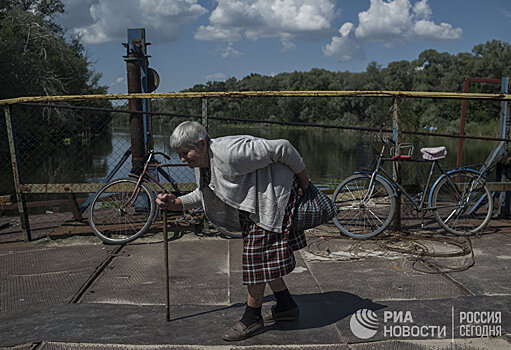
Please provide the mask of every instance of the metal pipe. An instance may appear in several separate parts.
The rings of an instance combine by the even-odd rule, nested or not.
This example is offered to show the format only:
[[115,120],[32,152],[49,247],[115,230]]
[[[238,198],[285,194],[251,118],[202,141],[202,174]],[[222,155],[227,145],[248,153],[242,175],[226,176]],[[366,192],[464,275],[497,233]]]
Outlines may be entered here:
[[165,274],[164,279],[166,294],[166,305],[165,309],[166,321],[169,322],[170,320],[170,301],[169,278],[169,272],[168,249],[168,233],[167,214],[167,210],[163,210],[163,234],[164,256]]
[[324,91],[255,91],[223,92],[189,92],[165,93],[114,94],[81,95],[49,96],[21,97],[0,100],[0,106],[15,104],[26,102],[45,102],[68,101],[103,100],[140,99],[147,98],[238,98],[261,97],[378,97],[389,98],[393,97],[410,98],[447,99],[501,101],[511,100],[511,95],[502,94],[474,93],[438,92],[412,91]]
[[31,241],[32,239],[28,214],[26,202],[22,189],[22,183],[21,174],[17,144],[16,142],[14,129],[12,123],[11,115],[12,111],[12,106],[5,106],[4,108],[8,140],[10,152],[14,182],[16,193],[18,209],[20,217],[21,228],[23,236],[25,242]]
[[208,112],[208,100],[205,98],[203,98],[202,101],[202,120],[201,122],[207,131],[209,131]]
[[[466,99],[462,101],[462,106],[460,120],[460,126],[459,135],[462,136],[464,135],[465,129],[466,109],[467,103]],[[464,138],[459,138],[458,141],[457,163],[457,167],[460,167],[462,163],[463,145]],[[468,92],[468,88],[469,80],[465,79],[464,83],[463,90],[464,93]]]
[[[401,132],[400,128],[401,120],[401,97],[396,97],[394,101],[393,114],[393,138],[395,143],[394,150],[394,156],[399,156],[399,146],[401,142]],[[395,210],[393,225],[395,230],[400,231],[401,229],[401,191],[398,186],[396,190],[397,194],[396,199],[396,212]],[[399,162],[393,162],[393,177],[397,184],[401,184],[401,178]]]
[[[139,174],[143,167],[146,153],[145,151],[144,130],[143,116],[137,113],[131,113],[130,118],[131,144],[132,154],[132,173]],[[141,83],[140,60],[135,53],[129,53],[126,59],[128,93],[138,93],[142,92]],[[129,109],[133,111],[142,111],[142,100],[138,99],[129,99]]]

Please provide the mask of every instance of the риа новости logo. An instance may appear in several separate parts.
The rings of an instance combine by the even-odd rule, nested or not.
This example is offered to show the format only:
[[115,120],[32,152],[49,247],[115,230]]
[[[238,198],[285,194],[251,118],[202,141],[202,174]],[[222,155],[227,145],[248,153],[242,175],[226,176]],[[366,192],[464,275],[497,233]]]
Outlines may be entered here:
[[353,334],[359,338],[364,339],[368,339],[372,337],[377,333],[379,324],[377,315],[371,310],[365,309],[361,309],[352,315],[350,322],[350,327]]

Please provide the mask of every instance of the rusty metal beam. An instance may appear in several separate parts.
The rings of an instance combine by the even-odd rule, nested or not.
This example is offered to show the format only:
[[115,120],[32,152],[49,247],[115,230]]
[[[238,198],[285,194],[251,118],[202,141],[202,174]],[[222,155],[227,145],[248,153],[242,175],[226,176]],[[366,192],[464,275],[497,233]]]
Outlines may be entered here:
[[[132,155],[132,172],[138,174],[142,171],[144,164],[146,151],[145,153],[144,129],[143,116],[137,113],[132,113],[130,117],[131,147]],[[140,59],[135,53],[130,53],[126,59],[128,94],[139,93],[142,91],[141,82]],[[133,111],[142,111],[142,100],[138,99],[129,99],[129,109]]]
[[0,106],[29,102],[51,102],[74,101],[97,100],[111,100],[142,99],[147,98],[151,99],[180,98],[239,98],[262,97],[383,97],[394,98],[398,96],[404,98],[422,98],[472,100],[505,101],[511,101],[511,95],[501,94],[475,93],[435,92],[413,91],[242,91],[240,92],[190,92],[168,93],[143,93],[84,95],[50,96],[20,97],[0,100]]
[[[96,192],[106,184],[103,183],[73,183],[69,184],[24,184],[20,186],[22,193],[26,194],[45,193],[45,194],[52,193],[92,193]],[[182,183],[175,183],[179,191],[190,191],[196,189],[196,184],[184,182]],[[120,190],[128,191],[133,189],[132,185],[119,185],[110,188],[113,191],[122,191]],[[165,187],[172,188],[170,183],[162,183]]]
[[16,144],[15,136],[13,128],[11,115],[12,111],[12,106],[5,106],[4,108],[6,125],[12,168],[18,206],[18,210],[20,217],[21,228],[23,236],[25,242],[32,241],[29,219],[24,195],[21,188],[22,184],[20,171],[18,150]]
[[511,182],[487,182],[486,184],[490,191],[497,191],[502,192],[507,191],[511,191]]

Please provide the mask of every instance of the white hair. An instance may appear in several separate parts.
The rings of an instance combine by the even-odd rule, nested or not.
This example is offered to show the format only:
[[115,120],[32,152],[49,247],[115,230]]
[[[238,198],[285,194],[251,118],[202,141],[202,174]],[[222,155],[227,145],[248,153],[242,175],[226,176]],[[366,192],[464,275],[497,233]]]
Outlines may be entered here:
[[173,131],[170,137],[170,146],[173,150],[177,150],[181,148],[192,148],[196,149],[198,145],[200,139],[205,138],[208,143],[209,143],[210,138],[206,130],[200,123],[193,121],[185,121],[177,126]]

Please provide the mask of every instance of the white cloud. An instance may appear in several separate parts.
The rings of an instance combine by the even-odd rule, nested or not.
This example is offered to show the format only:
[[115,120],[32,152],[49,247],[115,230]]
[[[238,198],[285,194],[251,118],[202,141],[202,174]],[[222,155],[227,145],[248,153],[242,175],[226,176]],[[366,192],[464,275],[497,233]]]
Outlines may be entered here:
[[237,57],[243,55],[243,53],[233,48],[233,43],[229,43],[227,47],[217,50],[217,52],[219,52],[222,58]]
[[442,23],[438,25],[428,20],[420,20],[415,23],[413,27],[413,31],[414,35],[418,38],[431,39],[438,39],[443,40],[456,39],[460,38],[462,34],[462,28],[453,28],[452,25],[446,23]]
[[418,2],[413,6],[413,11],[416,15],[417,17],[427,19],[431,18],[432,12],[427,1],[429,0],[423,0]]
[[240,40],[244,37],[253,40],[268,37],[279,37],[285,50],[294,49],[293,39],[304,39],[323,38],[331,33],[333,29],[331,22],[336,17],[335,0],[218,0],[217,6],[210,15],[208,25],[200,26],[195,33],[195,40],[208,40],[233,41]]
[[369,9],[358,14],[359,20],[359,25],[355,31],[355,35],[358,39],[366,41],[379,41],[409,39],[419,38],[430,40],[436,40],[457,39],[461,37],[462,32],[462,28],[453,28],[450,24],[444,23],[438,25],[428,19],[432,16],[432,12],[426,0],[421,0],[414,5],[412,13],[410,12],[411,6],[410,0],[392,0],[388,2],[383,0],[371,0]]
[[359,25],[355,31],[355,36],[360,39],[368,41],[377,41],[388,40],[403,36],[412,25],[412,19],[409,12],[411,6],[409,0],[395,0],[388,2],[381,0],[371,0],[369,10],[358,13]]
[[181,25],[194,21],[208,11],[200,5],[197,0],[64,0],[66,14],[61,16],[59,21],[66,27],[82,37],[84,42],[90,44],[105,43],[105,42],[126,40],[127,29],[144,27],[151,40],[163,41],[174,40],[178,38]]
[[287,39],[281,39],[282,48],[281,52],[294,51],[296,48],[296,44],[295,44]]
[[511,22],[511,12],[509,11],[503,10],[501,11],[504,16]]
[[413,5],[409,0],[371,0],[369,9],[358,14],[359,23],[356,28],[351,22],[344,23],[339,30],[341,36],[334,36],[329,44],[324,47],[323,51],[326,56],[332,56],[339,61],[343,61],[363,57],[363,44],[369,42],[380,42],[385,47],[392,47],[397,43],[401,43],[411,40],[452,40],[461,38],[463,30],[459,28],[454,28],[451,24],[445,23],[437,24],[430,19],[433,13],[426,0],[420,0]]
[[226,79],[226,77],[223,73],[217,72],[218,73],[213,73],[206,76],[207,81],[222,81]]
[[121,76],[121,77],[116,78],[116,80],[115,81],[110,83],[109,86],[111,87],[124,83],[126,79],[124,79],[126,78]]
[[354,39],[353,32],[354,25],[349,22],[345,22],[338,32],[342,35],[340,37],[336,36],[332,38],[331,42],[324,47],[323,51],[326,56],[333,56],[338,62],[362,58],[364,57],[364,52],[359,43]]

